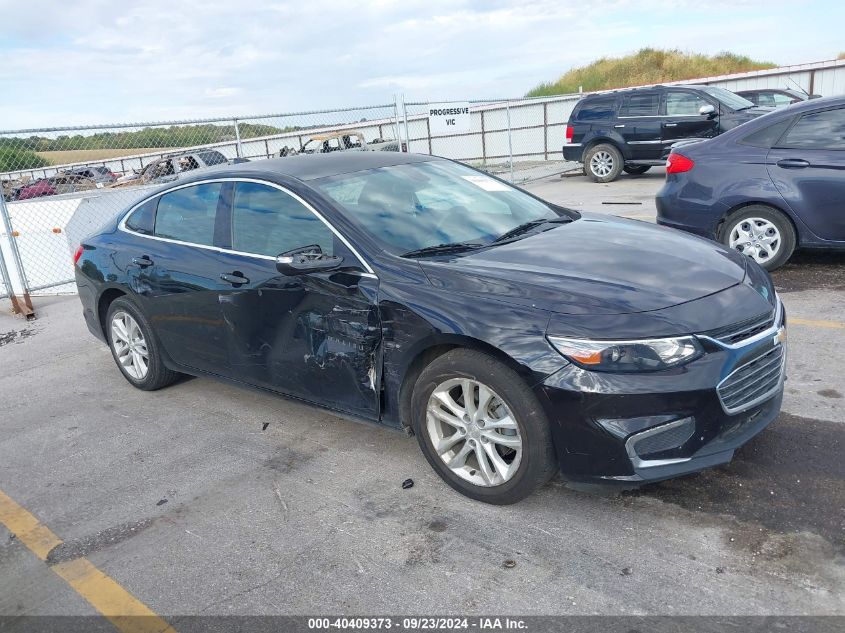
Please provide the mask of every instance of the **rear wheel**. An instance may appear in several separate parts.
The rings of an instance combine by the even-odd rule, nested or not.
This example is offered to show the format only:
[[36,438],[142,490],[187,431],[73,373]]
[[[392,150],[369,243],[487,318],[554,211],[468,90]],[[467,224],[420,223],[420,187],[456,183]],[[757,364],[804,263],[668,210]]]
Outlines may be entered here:
[[412,397],[413,427],[424,455],[434,469],[451,487],[471,498],[493,504],[510,504],[523,499],[547,482],[557,469],[548,421],[535,396],[515,372],[487,354],[471,350],[457,349],[440,356],[424,369],[415,385]]
[[596,182],[604,183],[613,181],[618,178],[622,171],[623,167],[623,158],[620,152],[615,146],[608,144],[599,144],[593,146],[588,149],[584,157],[584,166],[586,175]]
[[633,175],[641,175],[647,172],[652,166],[646,165],[627,165],[623,168],[626,173]]
[[118,298],[110,305],[107,313],[106,330],[110,349],[117,365],[123,375],[132,385],[141,390],[152,391],[170,385],[179,378],[180,374],[167,368],[162,361],[159,345],[146,319],[139,309],[127,298]]
[[786,263],[793,253],[796,243],[795,231],[790,220],[781,212],[774,208],[763,205],[750,205],[733,214],[725,221],[721,234],[721,241],[726,245],[750,257],[767,270],[772,271]]

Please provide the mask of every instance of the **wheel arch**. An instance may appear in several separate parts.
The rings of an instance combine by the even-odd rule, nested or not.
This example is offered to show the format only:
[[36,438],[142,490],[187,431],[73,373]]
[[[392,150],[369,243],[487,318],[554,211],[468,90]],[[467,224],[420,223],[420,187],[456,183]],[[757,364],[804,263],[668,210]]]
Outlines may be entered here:
[[752,206],[760,206],[767,207],[782,214],[790,222],[796,237],[796,246],[799,245],[802,234],[801,229],[790,211],[783,207],[772,203],[770,201],[756,200],[746,200],[735,205],[724,212],[719,221],[716,228],[716,236],[718,241],[722,242],[724,227],[728,219],[732,216],[746,208]]
[[412,358],[407,364],[402,377],[398,395],[398,403],[399,421],[403,429],[411,434],[411,398],[414,386],[425,367],[442,355],[455,349],[470,349],[485,353],[497,359],[523,377],[527,377],[529,370],[518,362],[512,357],[500,349],[481,340],[463,335],[443,335],[429,340],[418,346]]
[[127,292],[121,288],[115,287],[108,287],[100,295],[97,301],[97,316],[101,330],[108,341],[108,335],[106,329],[106,318],[110,305],[117,299],[123,296],[127,296]]

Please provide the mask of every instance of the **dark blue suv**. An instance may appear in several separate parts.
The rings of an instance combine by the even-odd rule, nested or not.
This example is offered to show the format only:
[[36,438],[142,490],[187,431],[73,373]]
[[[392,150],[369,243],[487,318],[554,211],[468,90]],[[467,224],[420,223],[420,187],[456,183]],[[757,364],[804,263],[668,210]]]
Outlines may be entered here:
[[751,257],[768,270],[776,269],[788,260],[796,247],[837,249],[845,248],[845,96],[812,100],[788,106],[740,126],[716,138],[674,147],[667,162],[667,180],[657,196],[658,223],[692,232],[719,241]]

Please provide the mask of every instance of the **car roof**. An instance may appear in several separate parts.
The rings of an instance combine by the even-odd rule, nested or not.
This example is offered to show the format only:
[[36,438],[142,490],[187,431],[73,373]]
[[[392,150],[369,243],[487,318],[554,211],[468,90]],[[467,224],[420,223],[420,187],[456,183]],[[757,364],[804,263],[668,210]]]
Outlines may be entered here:
[[[236,177],[248,174],[258,174],[263,173],[286,176],[305,181],[347,173],[395,165],[426,162],[443,159],[428,155],[393,152],[331,152],[324,154],[304,154],[288,157],[254,161],[234,165],[216,166],[201,172],[204,176],[223,177]],[[199,173],[197,179],[201,179]]]
[[777,111],[793,114],[807,110],[823,109],[829,107],[835,107],[845,105],[845,95],[839,95],[841,96],[824,97],[809,99],[791,104],[783,108],[778,109]]

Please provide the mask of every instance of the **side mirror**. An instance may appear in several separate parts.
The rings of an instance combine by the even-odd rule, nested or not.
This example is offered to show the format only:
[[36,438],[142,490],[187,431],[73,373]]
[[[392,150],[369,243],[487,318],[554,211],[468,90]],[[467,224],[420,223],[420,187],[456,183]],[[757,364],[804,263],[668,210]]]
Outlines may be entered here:
[[311,245],[280,254],[276,259],[276,267],[279,272],[288,276],[294,276],[317,272],[334,270],[340,267],[344,261],[343,257],[323,254],[319,245]]
[[711,104],[707,104],[700,107],[699,111],[699,115],[711,117],[715,115],[716,111],[715,107]]

